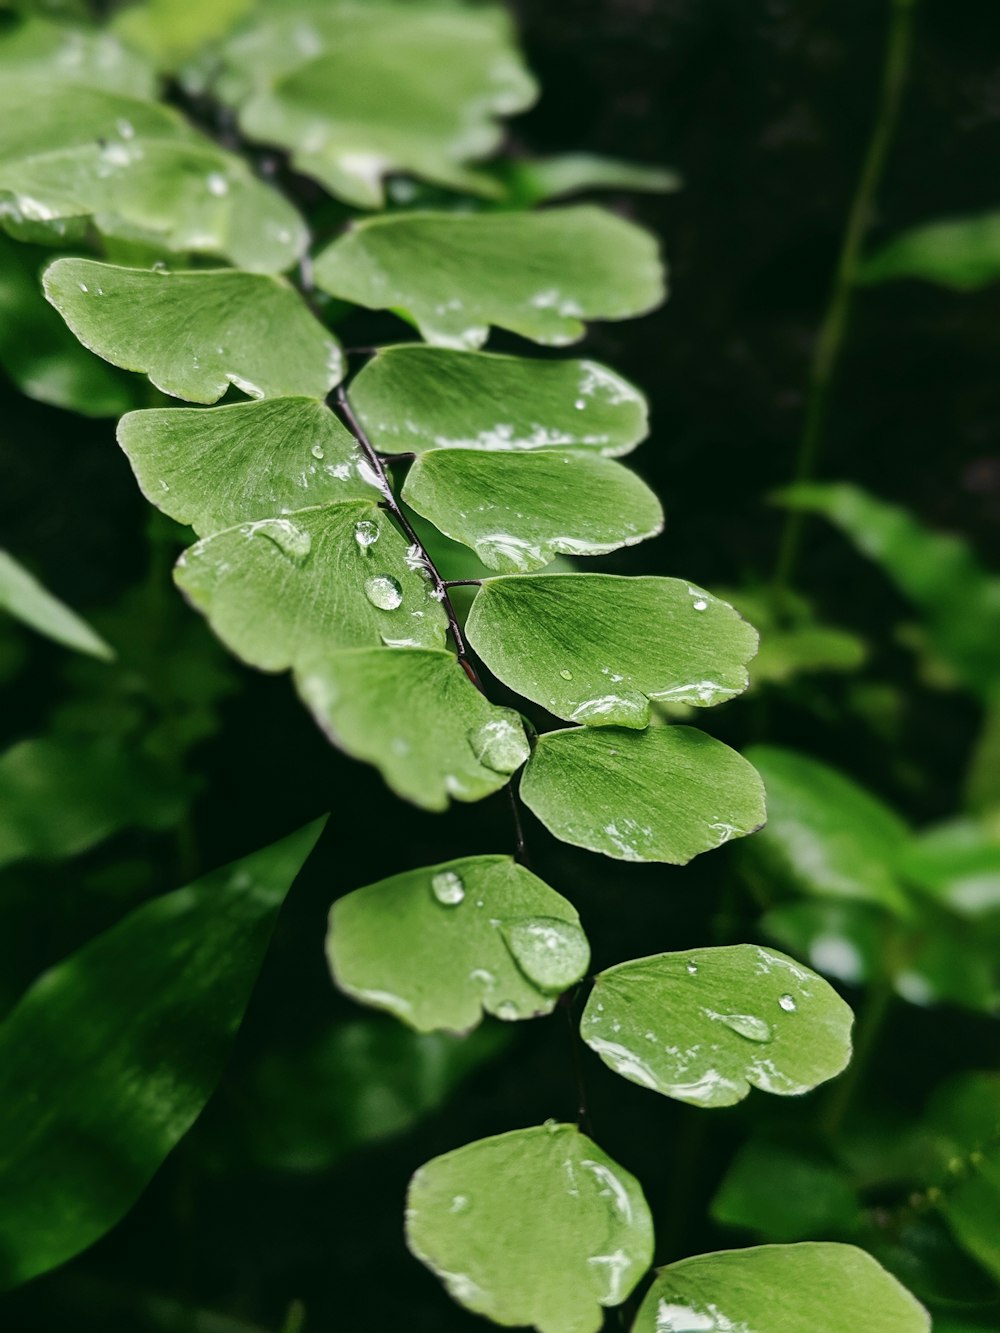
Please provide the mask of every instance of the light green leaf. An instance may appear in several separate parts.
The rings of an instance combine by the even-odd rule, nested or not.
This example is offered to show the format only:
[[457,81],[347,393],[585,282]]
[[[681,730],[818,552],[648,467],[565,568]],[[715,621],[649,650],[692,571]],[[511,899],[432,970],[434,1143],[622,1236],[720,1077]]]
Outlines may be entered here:
[[504,1326],[529,1325],[543,1333],[596,1333],[603,1325],[602,1308],[618,1305],[630,1294],[652,1261],[653,1223],[639,1183],[573,1126],[552,1123],[477,1141],[426,1163],[412,1178],[407,1203],[407,1240],[411,1251],[443,1281],[451,1296],[463,1306]]
[[332,295],[372,309],[392,309],[415,324],[427,342],[447,347],[476,348],[486,341],[492,324],[544,344],[561,345],[581,339],[587,319],[622,319],[648,311],[661,302],[665,294],[662,266],[653,237],[634,225],[594,207],[582,206],[531,213],[458,214],[421,212],[381,216],[358,223],[319,255],[315,267],[316,284]]
[[748,1230],[774,1241],[791,1241],[835,1235],[847,1236],[859,1230],[864,1218],[857,1194],[843,1168],[784,1144],[758,1139],[746,1143],[733,1160],[711,1205],[712,1218],[723,1225]]
[[297,664],[296,679],[300,694],[330,739],[352,756],[376,764],[392,791],[424,808],[439,811],[447,808],[450,798],[474,802],[500,789],[528,757],[529,748],[520,717],[512,709],[493,706],[474,686],[452,652],[433,649],[362,648],[333,653],[323,648],[313,660]]
[[497,192],[490,179],[462,170],[461,163],[490,154],[501,140],[497,117],[525,109],[536,97],[536,86],[513,49],[507,16],[499,9],[379,4],[368,1],[274,12],[231,40],[224,53],[228,74],[221,84],[223,95],[240,104],[239,120],[245,135],[287,148],[297,169],[321,182],[335,194],[360,207],[379,208],[384,202],[382,178],[386,173],[404,171],[452,188],[483,193]]
[[82,259],[60,259],[51,264],[44,275],[45,294],[83,344],[114,364],[146,373],[155,386],[173,396],[203,403],[216,402],[232,384],[252,397],[301,396],[323,398],[339,380],[344,369],[339,345],[314,318],[291,287],[278,278],[226,270],[210,270],[174,273],[123,268]]
[[99,658],[109,659],[114,656],[113,649],[72,610],[49,592],[21,565],[7,552],[0,548],[0,609],[44,635],[66,646]]
[[529,207],[551,200],[593,190],[642,191],[667,194],[681,188],[680,178],[674,171],[660,167],[643,165],[588,153],[573,153],[546,158],[515,161],[505,167],[504,174],[509,192],[522,206]]
[[852,1012],[825,980],[783,955],[752,944],[656,955],[620,964],[597,975],[580,1023],[581,1036],[609,1067],[626,1079],[680,1101],[704,1107],[730,1106],[746,1097],[751,1086],[780,1096],[800,1095],[840,1073],[850,1060]]
[[685,864],[694,856],[754,831],[765,821],[762,783],[752,766],[731,748],[693,728],[672,725],[641,731],[577,728],[541,735],[522,778],[521,794],[526,804],[557,838],[620,860]]
[[510,857],[493,855],[465,858],[394,876],[341,897],[332,907],[327,949],[336,985],[358,1001],[387,1010],[418,1031],[445,1030],[466,1031],[478,1025],[483,1011],[510,1022],[552,1012],[559,994],[581,980],[589,961],[589,946],[572,905]]
[[929,1315],[902,1285],[865,1252],[850,1245],[814,1242],[794,1245],[774,1245],[708,1254],[685,1259],[659,1270],[633,1325],[633,1333],[758,1333],[901,1333],[931,1333]]
[[1000,1212],[1000,1074],[985,1071],[965,1073],[950,1080],[934,1094],[928,1113],[928,1128],[942,1171],[948,1173],[937,1198],[940,1209],[959,1244],[991,1273],[995,1279],[1000,1279],[1000,1231],[996,1225]]
[[156,63],[158,68],[172,72],[204,46],[223,36],[246,14],[254,8],[255,0],[201,0],[195,5],[189,0],[143,0],[117,12],[112,21],[112,29],[131,46],[147,53]]
[[402,498],[448,536],[469,546],[490,569],[524,572],[545,567],[559,554],[597,555],[644,540],[662,530],[663,513],[656,495],[633,473],[609,459],[581,455],[569,450],[551,449],[524,454],[452,449],[431,451],[419,457],[406,478]]
[[446,617],[402,538],[374,502],[350,501],[292,512],[286,516],[239,525],[200,541],[181,555],[175,570],[176,581],[190,601],[206,616],[216,633],[237,657],[265,671],[279,671],[303,663],[308,669],[320,656],[338,649],[379,645],[436,648],[444,643]]
[[649,724],[651,699],[707,707],[739,694],[747,685],[746,663],[757,649],[757,632],[727,604],[682,580],[585,574],[555,574],[526,578],[510,577],[484,580],[466,624],[469,641],[490,670],[503,682],[563,719],[595,726],[645,727]]
[[900,874],[944,907],[971,920],[992,916],[1000,911],[1000,831],[986,822],[968,818],[959,818],[924,830],[902,850],[899,862]]
[[638,390],[606,367],[589,360],[545,360],[409,345],[382,348],[350,384],[350,400],[370,437],[381,452],[394,453],[458,447],[488,450],[533,450],[555,445],[590,450],[603,455],[621,455],[633,449],[648,433],[646,401]]
[[895,863],[909,835],[905,822],[880,800],[847,777],[817,760],[775,746],[754,746],[746,754],[762,775],[767,793],[768,821],[765,831],[741,852],[752,872],[772,885],[811,895],[846,897],[877,903],[905,913],[908,907],[895,871]]
[[0,1028],[0,1166],[4,1180],[4,1207],[0,1216],[0,1285],[10,1287],[69,1259],[95,1241],[128,1211],[164,1158],[194,1122],[215,1086],[259,970],[278,909],[322,827],[317,823],[190,886],[149,902],[39,979]]
[[50,89],[57,84],[85,85],[97,89],[142,99],[155,97],[156,83],[152,68],[142,56],[125,46],[111,33],[51,21],[38,17],[29,17],[0,33],[0,81],[33,79]]
[[1000,212],[942,220],[913,228],[895,237],[861,265],[858,281],[869,285],[895,279],[910,278],[933,282],[961,291],[974,290],[1000,278]]
[[807,600],[786,590],[780,600],[764,588],[718,590],[717,595],[729,602],[756,627],[761,636],[760,649],[750,668],[751,685],[785,684],[803,674],[826,671],[850,672],[859,669],[868,654],[864,641],[853,633],[819,622]]
[[370,472],[352,437],[329,408],[316,399],[288,396],[206,410],[173,408],[132,412],[121,419],[117,435],[147,499],[179,522],[190,524],[201,537],[243,522],[289,513],[307,504],[318,505],[349,499],[376,499]]

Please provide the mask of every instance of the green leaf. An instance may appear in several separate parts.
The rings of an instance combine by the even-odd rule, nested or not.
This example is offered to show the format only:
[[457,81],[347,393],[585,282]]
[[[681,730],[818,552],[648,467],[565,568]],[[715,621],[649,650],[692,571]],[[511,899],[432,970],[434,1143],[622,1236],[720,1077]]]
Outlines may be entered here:
[[51,264],[44,275],[45,294],[83,344],[114,364],[146,373],[155,386],[172,396],[203,403],[216,402],[233,384],[251,397],[299,396],[323,398],[341,378],[343,366],[339,345],[314,318],[291,287],[279,278],[225,270],[174,273],[123,268],[82,259],[60,259]]
[[968,818],[958,818],[925,830],[903,849],[899,863],[900,874],[937,902],[959,915],[974,921],[1000,913],[1000,832],[985,821]]
[[504,571],[529,571],[547,566],[558,553],[591,556],[636,544],[662,530],[664,514],[654,493],[633,473],[609,459],[579,455],[570,450],[550,449],[526,454],[460,449],[431,451],[418,458],[405,480],[402,497],[448,536],[471,547],[487,567]]
[[803,674],[827,671],[852,672],[864,663],[867,653],[865,642],[854,634],[819,622],[807,600],[786,590],[780,600],[763,588],[719,590],[717,595],[730,603],[757,628],[761,636],[760,649],[750,668],[751,685],[772,684],[783,685]]
[[622,963],[597,975],[580,1023],[581,1036],[609,1067],[626,1079],[681,1101],[704,1107],[730,1106],[746,1097],[751,1086],[780,1096],[799,1095],[839,1074],[850,1060],[852,1011],[824,980],[784,955],[750,944],[667,954]]
[[530,106],[537,88],[512,47],[508,19],[500,9],[378,4],[367,1],[269,14],[232,40],[223,52],[228,74],[221,84],[222,94],[240,105],[239,122],[246,135],[290,149],[294,166],[352,204],[369,209],[384,203],[382,179],[386,173],[405,171],[442,185],[479,193],[495,193],[491,180],[463,169],[461,163],[490,154],[500,143],[501,129],[495,118]]
[[192,1125],[215,1086],[259,969],[278,909],[322,827],[317,823],[190,886],[147,903],[45,975],[30,990],[0,1028],[0,1166],[4,1179],[4,1208],[0,1216],[0,1284],[10,1287],[69,1259],[94,1242],[126,1213],[165,1157]]
[[529,450],[561,445],[611,456],[628,453],[648,432],[646,401],[638,390],[606,367],[589,360],[544,360],[412,345],[382,348],[351,383],[348,395],[370,438],[382,453],[393,453],[457,447],[490,450]]
[[331,910],[327,949],[336,985],[357,1000],[387,1010],[418,1031],[466,1031],[478,1025],[483,1011],[510,1022],[552,1012],[558,995],[581,979],[589,963],[589,947],[573,905],[507,856],[476,856],[404,873],[355,891],[338,900]]
[[747,1229],[775,1241],[790,1241],[835,1235],[847,1236],[857,1231],[863,1222],[863,1212],[856,1192],[842,1167],[784,1144],[753,1139],[738,1152],[711,1204],[712,1218],[725,1226]]
[[478,592],[466,626],[469,641],[490,670],[504,683],[563,719],[595,726],[647,727],[652,699],[708,707],[740,693],[747,685],[746,663],[756,651],[757,633],[727,604],[682,580],[585,574],[560,574],[487,579]]
[[72,610],[49,592],[21,565],[7,552],[0,548],[0,609],[44,635],[70,648],[106,660],[114,657],[113,649]]
[[1000,1280],[1000,1235],[996,1225],[1000,1210],[1000,1076],[995,1071],[962,1073],[937,1090],[928,1110],[928,1127],[931,1143],[947,1179],[936,1195],[937,1204],[959,1244],[995,1277]]
[[767,794],[768,822],[765,831],[742,851],[754,873],[772,884],[810,895],[846,897],[877,903],[905,913],[908,905],[895,872],[896,861],[909,835],[904,821],[880,800],[845,776],[817,760],[774,746],[754,746],[746,753],[763,777]]
[[448,347],[476,348],[486,341],[491,323],[544,344],[561,345],[581,339],[587,319],[622,319],[648,311],[661,302],[665,294],[662,267],[653,237],[632,224],[594,207],[582,206],[534,213],[457,214],[420,212],[383,216],[359,222],[318,256],[315,267],[316,284],[332,295],[372,309],[392,309],[416,325],[427,342]]
[[639,1183],[573,1126],[551,1123],[477,1141],[427,1162],[412,1178],[407,1203],[407,1239],[410,1250],[442,1280],[453,1298],[467,1308],[505,1326],[531,1325],[541,1333],[596,1333],[603,1325],[602,1307],[619,1305],[631,1292],[652,1261],[653,1223]]
[[633,1333],[689,1333],[692,1329],[712,1333],[807,1333],[930,1333],[931,1322],[921,1304],[868,1254],[850,1245],[817,1242],[792,1245],[776,1245],[707,1254],[685,1259],[659,1270],[633,1325]]
[[39,17],[29,17],[0,32],[0,80],[4,83],[11,79],[36,80],[48,89],[63,83],[80,85],[142,99],[155,97],[156,83],[154,73],[148,62],[109,33],[50,21]]
[[686,864],[692,857],[759,829],[765,818],[763,787],[751,764],[724,744],[692,728],[671,725],[642,731],[578,728],[541,735],[524,773],[520,792],[526,804],[557,838],[616,859]]
[[222,37],[242,18],[254,8],[255,0],[201,0],[195,5],[189,0],[144,0],[114,14],[112,29],[131,46],[147,53],[156,63],[158,68],[172,73],[204,46]]
[[680,188],[682,182],[675,172],[660,167],[643,165],[588,153],[573,153],[531,160],[517,160],[505,165],[503,173],[510,194],[524,207],[571,195],[597,190],[644,191],[655,193],[670,193]]
[[330,739],[352,756],[376,764],[393,792],[428,810],[446,810],[450,798],[474,802],[500,789],[530,755],[520,716],[511,709],[493,706],[473,685],[453,653],[444,650],[361,648],[333,653],[323,648],[312,661],[297,663],[296,678],[300,694]]
[[202,540],[180,555],[174,578],[190,601],[207,617],[215,632],[236,656],[265,671],[279,671],[302,663],[309,669],[319,656],[339,648],[374,646],[438,647],[444,643],[446,617],[403,539],[374,502],[351,501],[295,511],[282,518],[264,519],[234,527]]
[[869,285],[902,278],[913,278],[940,284],[961,291],[970,291],[985,286],[1000,277],[1000,212],[942,220],[913,228],[895,237],[861,265],[858,281]]
[[289,396],[207,410],[173,408],[132,412],[121,419],[117,439],[129,457],[143,493],[152,503],[178,521],[192,525],[200,537],[245,522],[294,511],[307,503],[317,505],[352,499],[375,499],[371,475],[352,437],[329,408],[316,399]]

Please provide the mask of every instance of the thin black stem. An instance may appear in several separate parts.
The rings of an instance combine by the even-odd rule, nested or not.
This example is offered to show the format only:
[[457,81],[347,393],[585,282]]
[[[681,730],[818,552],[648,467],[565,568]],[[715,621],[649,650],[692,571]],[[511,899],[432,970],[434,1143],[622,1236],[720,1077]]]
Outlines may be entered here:
[[592,1128],[580,1052],[580,1044],[573,1012],[574,994],[566,991],[560,998],[559,1004],[565,1016],[569,1038],[570,1054],[577,1091],[577,1120],[578,1128],[592,1138]]
[[507,786],[515,838],[515,860],[526,868],[530,868],[520,807],[520,801],[517,778],[512,776]]

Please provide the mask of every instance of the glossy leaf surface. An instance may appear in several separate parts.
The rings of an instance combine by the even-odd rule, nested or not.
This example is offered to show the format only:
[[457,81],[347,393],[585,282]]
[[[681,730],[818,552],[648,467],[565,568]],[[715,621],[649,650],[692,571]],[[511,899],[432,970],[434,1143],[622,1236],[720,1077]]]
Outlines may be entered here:
[[452,652],[433,649],[362,648],[334,653],[323,650],[310,662],[300,663],[295,674],[299,692],[330,739],[351,755],[377,765],[393,792],[429,810],[445,810],[451,798],[474,802],[500,789],[530,753],[520,716],[511,709],[494,706],[474,686]]
[[337,343],[312,316],[293,289],[277,278],[227,270],[209,270],[174,273],[123,268],[82,259],[59,259],[49,266],[44,277],[45,294],[83,344],[115,365],[146,373],[154,385],[170,395],[201,403],[214,403],[233,385],[254,398],[282,396],[324,397],[340,378],[343,364]]
[[561,345],[581,339],[587,319],[620,319],[646,312],[664,299],[663,274],[654,239],[634,225],[593,207],[581,206],[537,213],[453,214],[431,212],[388,215],[359,223],[320,254],[314,267],[317,284],[332,295],[374,309],[392,309],[414,323],[428,343],[447,347],[476,348],[485,342],[492,324],[544,344]]
[[124,1215],[167,1154],[190,1127],[214,1088],[262,961],[277,912],[322,827],[315,824],[270,847],[143,906],[39,979],[0,1027],[2,1079],[0,1157],[4,1180],[4,1208],[0,1217],[0,1285],[11,1286],[68,1259],[92,1243]]
[[686,863],[694,856],[754,831],[765,819],[763,788],[754,768],[731,748],[692,728],[671,725],[639,732],[614,728],[561,730],[541,736],[523,775],[521,791],[525,803],[557,838],[619,860]]
[[606,367],[589,360],[544,360],[416,345],[383,348],[350,383],[350,398],[367,432],[380,451],[390,453],[461,447],[488,450],[531,450],[556,446],[590,450],[606,456],[625,454],[646,436],[648,427],[645,399],[637,389]]
[[868,285],[901,278],[919,279],[964,291],[976,290],[1000,278],[1000,212],[937,221],[913,228],[893,238],[861,266],[860,281]]
[[407,1203],[407,1241],[414,1254],[440,1277],[455,1301],[503,1325],[531,1326],[541,1333],[596,1333],[603,1326],[603,1308],[623,1302],[648,1267],[652,1256],[652,1220],[638,1182],[573,1126],[550,1124],[477,1141],[426,1163],[412,1178]]
[[45,589],[43,585],[6,551],[0,549],[0,609],[45,636],[73,649],[99,658],[108,659],[114,656],[113,650],[88,624],[71,609]]
[[784,955],[751,944],[664,954],[622,963],[598,975],[580,1022],[581,1036],[603,1061],[623,1077],[667,1096],[699,1106],[729,1106],[743,1099],[752,1086],[780,1095],[800,1095],[841,1072],[850,1059],[852,1012],[826,981]]
[[491,671],[506,684],[563,719],[593,726],[647,727],[652,699],[705,707],[724,701],[747,688],[746,664],[757,650],[757,632],[727,604],[682,580],[590,574],[561,574],[487,579],[477,594],[467,625],[468,640]]
[[328,955],[335,982],[355,999],[387,1010],[418,1031],[472,1029],[485,1011],[509,1022],[551,1012],[559,993],[580,980],[589,962],[589,947],[573,906],[529,871],[506,856],[476,856],[404,873],[352,892],[336,902],[331,910]]

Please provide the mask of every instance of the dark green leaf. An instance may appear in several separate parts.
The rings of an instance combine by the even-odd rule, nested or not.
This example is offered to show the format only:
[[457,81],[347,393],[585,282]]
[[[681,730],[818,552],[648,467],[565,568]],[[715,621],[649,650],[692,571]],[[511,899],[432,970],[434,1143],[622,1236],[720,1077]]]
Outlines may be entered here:
[[6,551],[0,549],[0,609],[49,638],[78,651],[107,660],[114,656],[113,650],[91,627],[66,605],[55,597]]
[[724,1225],[748,1230],[774,1241],[793,1241],[834,1235],[847,1236],[858,1230],[864,1218],[859,1200],[844,1170],[828,1161],[783,1144],[753,1139],[738,1152],[710,1206],[713,1218]]
[[957,914],[973,919],[992,916],[1000,912],[1000,833],[989,821],[960,818],[925,830],[902,850],[899,862],[900,873],[908,882],[917,886],[934,900]]
[[896,236],[860,267],[859,281],[865,284],[873,284],[895,279],[910,278],[933,282],[962,291],[969,291],[986,285],[1000,277],[1000,213],[986,213],[979,215],[943,220],[916,227]]
[[933,1098],[928,1112],[928,1129],[945,1177],[936,1196],[937,1204],[959,1243],[996,1278],[1000,1280],[1000,1230],[996,1224],[1000,1213],[1000,1075],[992,1071],[968,1073],[956,1077],[940,1088]]

